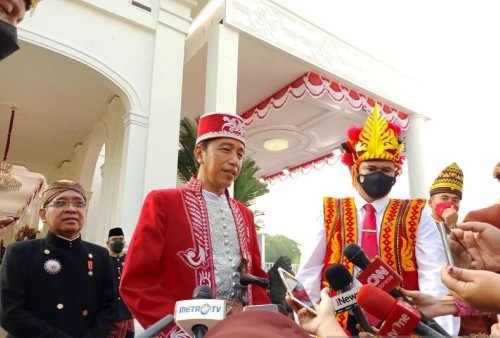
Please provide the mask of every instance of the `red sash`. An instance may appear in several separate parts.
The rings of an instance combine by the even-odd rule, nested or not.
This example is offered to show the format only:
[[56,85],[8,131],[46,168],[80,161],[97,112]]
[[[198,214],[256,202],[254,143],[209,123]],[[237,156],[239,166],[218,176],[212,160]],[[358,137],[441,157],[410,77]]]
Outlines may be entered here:
[[[402,287],[412,290],[418,290],[418,268],[415,255],[415,248],[416,234],[423,209],[425,205],[425,200],[421,199],[407,200],[391,199],[383,215],[379,244],[381,258],[403,277]],[[324,272],[329,266],[341,262],[352,274],[354,270],[353,264],[344,257],[342,253],[345,246],[351,243],[358,243],[358,228],[357,211],[353,198],[339,198],[325,197],[323,202],[326,233],[326,247],[327,245],[325,264],[322,271],[322,287],[329,285],[324,276]],[[347,323],[347,312],[338,315],[337,319],[345,327]]]

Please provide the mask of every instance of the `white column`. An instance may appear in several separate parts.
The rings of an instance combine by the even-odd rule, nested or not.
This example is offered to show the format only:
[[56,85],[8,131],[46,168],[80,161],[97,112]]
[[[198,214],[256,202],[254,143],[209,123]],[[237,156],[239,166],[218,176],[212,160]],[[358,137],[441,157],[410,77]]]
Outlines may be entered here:
[[183,75],[185,40],[191,21],[191,7],[197,2],[182,0],[162,0],[160,4],[158,22],[156,33],[153,60],[149,120],[149,125],[145,165],[144,189],[136,192],[142,192],[144,197],[150,190],[176,186],[177,178],[177,158],[181,111],[182,85]]
[[135,228],[142,205],[143,199],[143,192],[145,176],[145,167],[147,142],[148,132],[148,122],[146,117],[132,113],[124,115],[124,133],[122,162],[120,176],[120,184],[117,185],[116,195],[109,194],[101,197],[101,201],[104,198],[113,198],[117,199],[115,207],[117,212],[106,224],[111,224],[115,226],[121,226],[129,240]]
[[[208,35],[207,61],[206,74],[205,112],[220,112],[236,114],[237,94],[238,52],[239,36],[238,32],[227,27],[220,23],[212,27]],[[232,196],[234,185],[230,186],[229,190]]]
[[239,36],[238,32],[221,24],[211,27],[208,38],[206,82],[205,103],[205,112],[220,112],[236,114],[237,91],[238,53]]
[[405,146],[406,150],[409,180],[409,188],[410,198],[428,198],[428,187],[426,186],[425,163],[425,151],[424,147],[425,143],[423,139],[424,117],[423,115],[410,115],[409,120],[409,128],[407,131],[407,136]]

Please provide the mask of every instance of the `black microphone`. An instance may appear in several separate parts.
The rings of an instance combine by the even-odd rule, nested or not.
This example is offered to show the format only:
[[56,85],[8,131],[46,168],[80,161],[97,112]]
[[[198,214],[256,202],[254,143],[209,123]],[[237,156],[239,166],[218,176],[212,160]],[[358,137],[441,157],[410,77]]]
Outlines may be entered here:
[[[331,266],[325,270],[325,276],[331,288],[338,292],[343,293],[351,290],[351,284],[353,281],[353,277],[344,265],[338,263]],[[376,334],[375,333],[370,324],[366,318],[361,308],[355,303],[349,309],[363,329],[363,330],[372,334]]]
[[161,332],[165,327],[171,324],[174,320],[174,316],[170,314],[169,314],[158,321],[149,327],[136,338],[150,338],[155,336]]
[[[193,294],[193,299],[212,299],[213,297],[212,291],[210,287],[206,285],[199,285],[194,289]],[[193,337],[196,338],[203,338],[207,331],[208,331],[208,327],[206,325],[202,324],[196,324],[192,326],[192,331],[194,335]]]
[[240,284],[242,287],[246,287],[250,284],[254,284],[260,287],[267,289],[269,286],[269,282],[268,280],[264,278],[258,277],[248,274],[241,274],[240,279]]
[[[370,261],[361,247],[355,243],[350,243],[344,248],[343,252],[344,256],[356,266],[362,270],[365,270],[372,262]],[[417,308],[419,312],[421,317],[421,321],[435,330],[446,337],[451,337],[434,319],[430,319],[423,313]],[[402,298],[407,304],[414,305],[401,291],[396,288],[394,288],[388,291],[389,294],[396,298]],[[394,274],[398,274],[393,270],[391,269]]]

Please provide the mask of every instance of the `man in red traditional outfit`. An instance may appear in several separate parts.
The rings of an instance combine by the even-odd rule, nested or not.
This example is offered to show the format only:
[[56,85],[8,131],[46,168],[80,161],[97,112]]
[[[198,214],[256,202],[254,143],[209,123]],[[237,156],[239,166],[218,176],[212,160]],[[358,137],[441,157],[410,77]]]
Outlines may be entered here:
[[[323,201],[323,212],[317,227],[310,236],[310,244],[305,246],[297,278],[302,281],[313,301],[318,301],[321,288],[328,285],[324,273],[327,268],[336,263],[343,263],[354,276],[358,270],[343,255],[343,250],[349,243],[357,243],[364,249],[368,243],[373,251],[369,258],[377,254],[404,278],[402,284],[406,289],[421,290],[433,295],[444,295],[448,292],[440,278],[440,271],[445,261],[445,255],[438,230],[433,220],[426,211],[424,199],[390,199],[388,195],[401,171],[403,160],[401,153],[403,146],[399,138],[401,131],[398,126],[387,122],[375,105],[372,115],[368,117],[363,127],[353,127],[348,130],[348,141],[342,145],[344,153],[341,161],[349,167],[356,193],[354,197],[342,198],[325,197]],[[355,335],[355,319],[346,312],[338,315],[338,320]],[[438,318],[439,324],[451,334],[456,333],[458,329],[453,327],[451,316]],[[369,212],[372,216],[370,223],[372,227],[364,227],[365,217]],[[370,244],[365,238],[371,238]]]
[[[149,193],[145,200],[128,252],[120,286],[120,292],[127,305],[142,326],[146,328],[168,314],[173,314],[176,301],[191,299],[196,285],[209,285],[215,298],[225,299],[227,307],[232,311],[240,310],[244,305],[271,303],[265,290],[257,286],[241,287],[239,282],[241,273],[246,273],[259,277],[268,278],[261,266],[261,260],[253,214],[245,205],[229,197],[228,189],[240,172],[245,149],[244,122],[239,116],[222,113],[209,113],[200,117],[194,155],[199,165],[197,177],[193,177],[185,188],[156,190]],[[162,332],[162,337],[190,337],[177,326],[171,325]]]

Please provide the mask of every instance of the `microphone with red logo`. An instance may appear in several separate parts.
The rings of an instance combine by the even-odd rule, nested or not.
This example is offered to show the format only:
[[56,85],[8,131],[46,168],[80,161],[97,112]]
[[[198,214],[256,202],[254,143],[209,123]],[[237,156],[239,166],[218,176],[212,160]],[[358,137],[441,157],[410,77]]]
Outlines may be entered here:
[[[380,288],[396,298],[402,298],[403,301],[413,306],[413,303],[397,289],[397,287],[403,279],[390,266],[379,257],[377,255],[371,262],[367,257],[365,253],[360,246],[354,243],[351,243],[344,248],[343,252],[344,256],[356,266],[362,270],[356,277],[361,283]],[[420,314],[422,321],[431,327],[445,337],[451,337],[435,320],[430,319],[417,308]]]
[[363,309],[372,315],[384,321],[377,334],[379,336],[387,336],[391,337],[404,336],[408,336],[413,332],[426,337],[444,338],[444,336],[430,327],[421,322],[421,317],[418,309],[399,298],[395,299],[381,289],[368,284],[361,287],[357,295],[357,302]]
[[350,311],[355,317],[357,322],[360,324],[364,331],[374,334],[375,333],[363,312],[356,302],[356,296],[359,289],[351,289],[351,284],[353,281],[353,277],[344,265],[338,263],[331,266],[325,270],[325,276],[332,289],[338,293],[332,300],[336,313],[347,311]]

